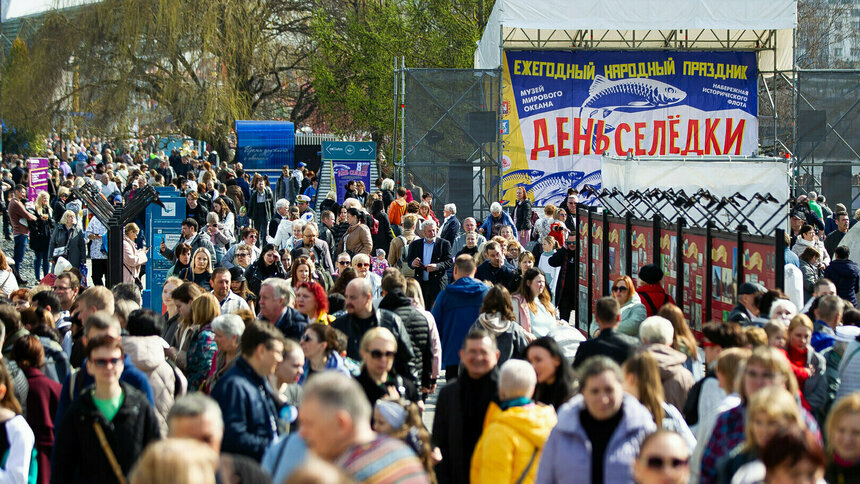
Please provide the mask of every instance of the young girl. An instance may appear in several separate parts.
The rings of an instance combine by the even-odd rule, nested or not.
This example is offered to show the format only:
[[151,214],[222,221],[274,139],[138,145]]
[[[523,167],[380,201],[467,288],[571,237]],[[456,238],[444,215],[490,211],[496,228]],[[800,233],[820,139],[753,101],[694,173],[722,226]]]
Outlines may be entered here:
[[[549,261],[550,257],[555,254],[556,250],[560,247],[558,241],[553,236],[547,236],[542,239],[542,251],[537,266],[544,274],[546,278],[546,284],[547,288],[555,288],[555,282],[560,268],[550,266]],[[557,304],[554,296],[552,301]]]
[[784,349],[787,341],[787,335],[785,326],[777,322],[771,321],[766,324],[764,328],[768,341],[768,346]]
[[372,271],[376,274],[382,277],[384,272],[389,266],[386,257],[386,251],[380,248],[376,252],[376,257],[371,259],[372,267]]
[[403,400],[393,400],[385,398],[375,402],[373,416],[373,429],[378,432],[403,441],[412,448],[420,459],[430,481],[435,483],[436,479],[434,471],[434,465],[440,459],[434,455],[430,441],[430,436],[422,421],[417,404]]

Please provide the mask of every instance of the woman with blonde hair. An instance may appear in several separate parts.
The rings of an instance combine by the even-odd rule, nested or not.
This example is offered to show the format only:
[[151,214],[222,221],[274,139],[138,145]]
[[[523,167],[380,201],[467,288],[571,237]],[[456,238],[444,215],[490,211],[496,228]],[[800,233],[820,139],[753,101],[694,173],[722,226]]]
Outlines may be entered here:
[[194,253],[191,259],[191,265],[179,272],[179,278],[186,281],[193,282],[206,290],[211,290],[210,281],[212,274],[213,267],[211,255],[207,249],[200,247]]
[[855,392],[839,400],[832,408],[826,420],[827,449],[829,460],[824,479],[829,483],[859,482],[860,478],[860,441],[857,437],[860,433],[860,392]]
[[143,291],[143,285],[139,276],[141,267],[148,261],[147,254],[149,248],[143,248],[137,249],[135,241],[140,231],[139,227],[134,223],[130,223],[124,227],[123,248],[123,282],[129,283],[134,282]]
[[796,398],[783,388],[771,386],[760,389],[752,396],[749,402],[744,432],[745,441],[731,450],[730,455],[717,466],[718,481],[722,483],[739,482],[743,483],[762,482],[764,470],[759,460],[760,452],[780,429],[795,428],[805,429]]
[[196,284],[189,282],[183,282],[180,286],[173,290],[171,296],[177,309],[179,317],[179,323],[172,339],[167,342],[172,346],[167,352],[168,358],[175,362],[178,367],[184,371],[186,367],[187,357],[187,352],[193,338],[196,328],[193,323],[191,305],[194,300],[206,292],[201,287]]
[[[759,347],[754,350],[736,379],[737,392],[741,401],[739,405],[721,413],[717,418],[709,441],[700,443],[703,447],[700,482],[706,484],[718,482],[717,467],[720,460],[727,456],[729,452],[744,441],[744,424],[747,420],[749,399],[760,389],[771,386],[783,388],[796,398],[800,397],[797,381],[785,356],[780,350],[770,347]],[[820,438],[820,429],[815,419],[806,409],[800,408],[801,416],[807,428]]]
[[208,446],[194,439],[169,438],[154,443],[146,448],[129,475],[129,484],[215,484],[219,466],[219,455]]
[[536,265],[545,274],[547,287],[554,288],[560,269],[560,267],[554,267],[550,265],[549,260],[556,252],[560,248],[559,243],[553,236],[546,236],[540,240],[542,250]]
[[680,412],[675,406],[665,401],[663,387],[657,360],[648,351],[636,353],[626,360],[622,367],[624,378],[623,386],[626,392],[637,398],[651,413],[658,428],[676,432],[684,438],[691,453],[696,445],[696,440]]
[[667,319],[672,323],[674,336],[671,347],[687,355],[687,361],[684,366],[693,374],[695,380],[697,381],[705,376],[704,366],[700,363],[704,360],[704,355],[699,355],[699,350],[697,342],[691,331],[682,311],[676,304],[668,303],[662,306],[658,312],[658,315]]
[[41,281],[42,277],[49,273],[49,259],[50,255],[49,250],[51,235],[54,227],[53,216],[53,212],[50,205],[50,199],[47,192],[42,192],[37,195],[35,203],[35,210],[36,220],[31,222],[29,247],[34,251],[34,269],[35,281]]
[[188,350],[187,357],[186,375],[188,380],[188,388],[192,390],[198,390],[209,375],[213,358],[217,349],[214,332],[211,325],[212,321],[221,314],[220,305],[216,297],[210,293],[205,293],[193,300],[191,304],[192,325],[197,329],[191,340]]
[[[642,322],[647,316],[647,311],[635,289],[635,285],[629,276],[624,275],[615,280],[611,288],[612,297],[616,299],[620,307],[619,311],[620,319],[619,325],[617,331],[624,334],[637,338],[639,337],[639,327]],[[597,329],[597,325],[593,322],[591,332],[593,336]]]
[[550,294],[547,287],[544,274],[538,269],[533,268],[526,271],[524,275],[518,291],[512,296],[513,308],[518,323],[523,329],[534,337],[540,337],[547,336],[551,330],[558,325],[556,317],[557,312],[552,303]]

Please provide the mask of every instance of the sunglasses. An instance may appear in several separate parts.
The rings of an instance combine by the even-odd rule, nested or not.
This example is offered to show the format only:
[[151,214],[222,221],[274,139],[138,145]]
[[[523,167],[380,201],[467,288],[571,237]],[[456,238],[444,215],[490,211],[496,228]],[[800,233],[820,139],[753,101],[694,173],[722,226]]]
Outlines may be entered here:
[[359,268],[369,266],[370,264],[359,262],[354,265]]
[[236,257],[247,257],[251,255],[248,253],[240,253],[236,255],[238,256]]
[[385,352],[378,350],[372,350],[370,353],[372,359],[380,359],[384,357],[388,358],[392,358],[396,355],[394,351],[389,351]]
[[677,469],[689,466],[689,458],[682,459],[678,458],[665,458],[654,456],[646,458],[646,464],[649,469],[654,470],[661,470],[667,467],[673,469]]
[[101,368],[105,368],[109,364],[114,367],[118,365],[122,360],[121,358],[99,358],[95,359],[90,360],[94,363],[94,365]]
[[629,289],[625,286],[615,286],[617,287],[613,287],[612,290],[614,292],[625,292]]
[[315,342],[311,337],[309,334],[302,335],[301,342]]
[[566,245],[575,245],[576,241],[566,241]]
[[336,262],[340,265],[347,265],[351,262],[349,261],[338,261]]
[[256,238],[258,238],[257,235],[249,235],[248,238],[258,239]]

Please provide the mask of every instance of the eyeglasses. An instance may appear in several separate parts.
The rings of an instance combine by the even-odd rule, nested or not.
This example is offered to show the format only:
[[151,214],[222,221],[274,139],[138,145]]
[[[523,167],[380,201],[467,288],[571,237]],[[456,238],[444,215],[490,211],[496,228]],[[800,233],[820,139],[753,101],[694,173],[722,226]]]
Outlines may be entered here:
[[357,262],[356,264],[355,262],[355,266],[359,268],[365,267],[371,265],[366,263],[361,262]]
[[256,239],[259,237],[256,235],[249,235],[248,238]]
[[349,265],[350,261],[338,261],[336,262],[340,265]]
[[239,257],[248,257],[251,255],[248,253],[240,253],[235,256]]
[[615,286],[617,287],[613,287],[612,290],[614,292],[625,292],[629,289],[625,286]]
[[654,470],[661,470],[666,467],[673,469],[677,469],[689,466],[689,458],[682,459],[678,458],[664,458],[656,456],[646,458],[646,464],[649,469]]
[[302,335],[301,342],[315,342],[311,337],[309,334]]
[[71,290],[71,287],[67,287],[57,286],[55,284],[54,289],[56,291],[62,291]]
[[393,351],[389,351],[385,352],[378,350],[372,350],[370,353],[372,359],[380,359],[384,357],[388,358],[392,358],[397,354]]
[[572,241],[566,241],[566,245],[575,245],[576,241],[574,240]]
[[94,363],[94,365],[101,368],[105,368],[109,364],[114,367],[118,365],[122,360],[121,358],[99,358],[95,359],[90,360]]

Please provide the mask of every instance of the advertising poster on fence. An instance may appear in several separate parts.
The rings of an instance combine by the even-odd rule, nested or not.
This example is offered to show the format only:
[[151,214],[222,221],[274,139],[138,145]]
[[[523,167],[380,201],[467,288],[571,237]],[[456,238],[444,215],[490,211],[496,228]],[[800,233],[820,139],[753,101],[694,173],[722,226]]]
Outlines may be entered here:
[[632,252],[631,263],[631,275],[634,281],[638,283],[638,274],[641,267],[648,264],[652,263],[653,253],[653,225],[648,225],[638,224],[634,222],[631,227],[631,248]]
[[29,201],[34,202],[39,192],[47,191],[49,172],[49,160],[45,158],[28,158],[28,165],[29,173],[27,194]]
[[713,237],[712,242],[712,272],[710,276],[712,280],[712,318],[724,322],[735,305],[736,298],[737,244],[736,240],[730,240]]
[[743,278],[744,282],[752,282],[761,284],[768,288],[775,287],[775,279],[776,275],[775,268],[775,248],[773,244],[767,244],[765,239],[760,243],[749,241],[745,238],[743,244]]
[[709,321],[704,315],[707,281],[705,253],[706,247],[706,235],[685,231],[682,247],[683,253],[684,288],[683,311],[692,328],[697,331],[701,331],[703,321]]
[[[623,219],[610,218],[608,239],[609,249],[609,261],[610,273],[616,277],[622,274],[626,274],[625,260],[626,248],[626,234],[625,223]],[[610,280],[610,285],[613,283]]]
[[664,274],[662,285],[665,291],[674,298],[676,293],[678,271],[676,255],[677,253],[677,239],[675,227],[670,227],[663,232],[660,241],[660,261],[658,262]]
[[751,155],[758,147],[756,56],[753,52],[601,51],[506,51],[504,58],[502,119],[503,155],[502,198],[512,205],[517,187],[524,186],[538,207],[551,203],[560,205],[568,188],[600,184],[600,157],[605,153],[625,157],[629,151],[636,156],[709,155]]
[[367,188],[372,187],[370,177],[371,162],[363,161],[342,161],[336,160],[331,162],[333,175],[332,179],[337,195],[337,203],[342,204],[344,200],[346,184],[351,180],[363,182]]

